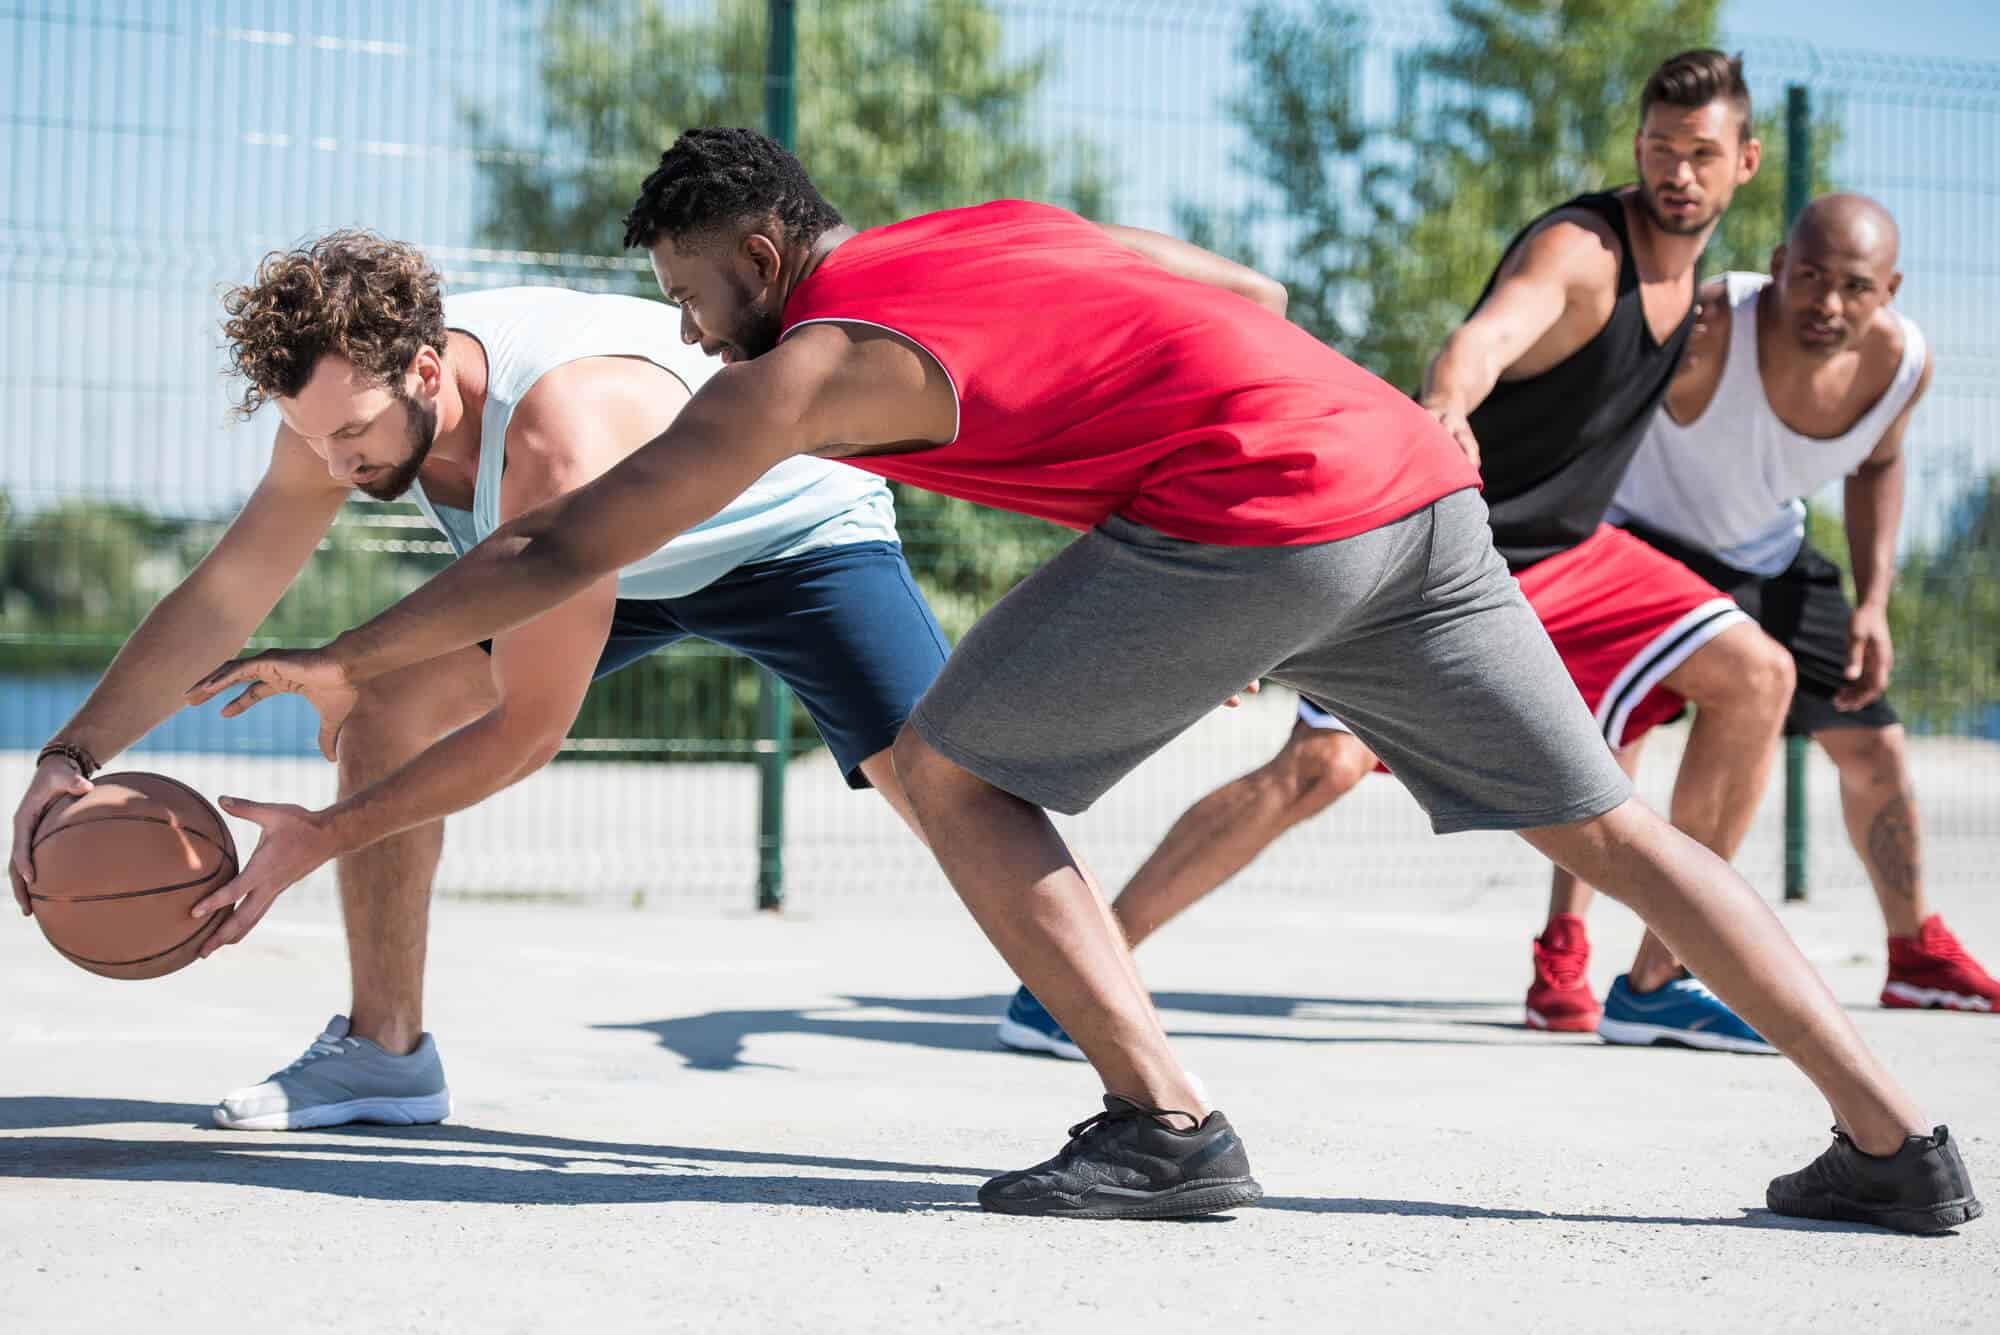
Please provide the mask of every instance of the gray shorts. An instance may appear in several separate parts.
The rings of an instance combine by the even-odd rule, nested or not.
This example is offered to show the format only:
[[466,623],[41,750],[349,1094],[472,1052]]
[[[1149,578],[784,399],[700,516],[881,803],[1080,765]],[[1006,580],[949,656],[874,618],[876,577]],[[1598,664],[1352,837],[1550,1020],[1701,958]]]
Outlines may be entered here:
[[1469,488],[1365,534],[1309,547],[1226,547],[1182,541],[1116,517],[1088,533],[1015,588],[970,629],[910,718],[911,725],[937,752],[1006,792],[1062,813],[1082,812],[1127,773],[1248,682],[1266,678],[1293,688],[1344,720],[1424,806],[1436,831],[1531,828],[1590,818],[1623,803],[1632,791],[1537,619],[1491,544],[1484,502]]

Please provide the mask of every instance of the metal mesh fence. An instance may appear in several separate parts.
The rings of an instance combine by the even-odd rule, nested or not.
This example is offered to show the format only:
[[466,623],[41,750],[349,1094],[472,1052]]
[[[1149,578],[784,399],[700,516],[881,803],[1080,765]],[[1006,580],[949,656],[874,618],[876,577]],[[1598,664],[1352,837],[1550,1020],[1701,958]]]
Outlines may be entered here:
[[[689,123],[764,123],[766,0],[470,0],[440,5],[80,2],[0,8],[0,292],[0,776],[9,792],[145,611],[196,562],[261,475],[273,422],[230,423],[218,349],[219,289],[247,278],[261,254],[341,225],[363,225],[424,247],[454,290],[522,282],[649,293],[650,275],[618,246],[618,218],[662,145]],[[1544,127],[1547,93],[1440,16],[1331,6],[957,0],[819,0],[798,5],[797,130],[801,158],[857,224],[1006,194],[1044,197],[1101,217],[1190,234],[1285,276],[1298,318],[1398,384],[1474,293],[1512,229],[1564,193],[1614,179],[1639,79],[1661,54],[1628,31],[1562,36],[1547,69],[1602,65],[1598,85]],[[2000,353],[1984,315],[2000,297],[1989,222],[2000,185],[2000,69],[1869,58],[1747,36],[1740,40],[1761,108],[1798,83],[1812,95],[1814,183],[1873,192],[1897,213],[1905,235],[1901,305],[1930,331],[1939,370],[1913,432],[1894,694],[1913,722],[1934,882],[1972,879],[2000,826],[2000,555],[1994,388]],[[598,684],[561,762],[455,822],[440,883],[445,890],[747,905],[758,863],[756,676],[747,664],[690,642]],[[1535,861],[1503,839],[1429,840],[1413,804],[1391,783],[1376,780],[1244,876],[1269,891],[1539,880]],[[785,842],[795,903],[862,893],[947,893],[932,864],[878,801],[846,792],[802,715],[791,733]],[[1115,886],[1190,799],[1274,752],[1290,723],[1277,693],[1197,728],[1076,825],[1082,851]],[[422,581],[448,552],[410,507],[352,503],[257,642],[316,643]],[[282,700],[229,725],[209,713],[177,715],[129,763],[170,769],[206,789],[323,803],[332,791],[304,710]],[[953,636],[1067,537],[1043,524],[904,493],[901,526],[914,569]],[[1518,128],[1513,149],[1444,190],[1416,168],[1473,119]],[[1775,183],[1736,209],[1711,262],[1759,266],[1780,225]],[[1815,882],[1858,882],[1827,770],[1813,770]],[[1741,861],[1765,885],[1777,876],[1775,815],[1768,812]],[[1671,761],[1649,761],[1647,791],[1663,793]]]

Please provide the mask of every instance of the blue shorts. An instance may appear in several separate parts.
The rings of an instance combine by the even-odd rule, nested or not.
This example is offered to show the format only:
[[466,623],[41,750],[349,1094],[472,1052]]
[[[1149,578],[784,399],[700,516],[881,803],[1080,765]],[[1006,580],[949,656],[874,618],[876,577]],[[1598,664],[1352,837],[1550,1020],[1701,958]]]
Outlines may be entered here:
[[795,557],[741,566],[694,593],[669,600],[618,600],[609,636],[593,676],[602,677],[689,635],[743,655],[772,671],[797,694],[852,788],[869,787],[859,763],[888,747],[945,662],[950,647],[914,580],[898,543],[871,541],[820,549]]

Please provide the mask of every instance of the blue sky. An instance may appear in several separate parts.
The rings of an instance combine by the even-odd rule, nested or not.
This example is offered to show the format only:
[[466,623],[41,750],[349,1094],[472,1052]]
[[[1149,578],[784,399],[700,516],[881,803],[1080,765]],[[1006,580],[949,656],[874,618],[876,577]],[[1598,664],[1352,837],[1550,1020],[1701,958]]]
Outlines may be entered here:
[[1823,46],[1879,53],[2000,62],[2000,7],[1991,0],[1807,0],[1737,0],[1726,8],[1726,23],[1733,34],[1795,38]]
[[[333,226],[361,222],[426,245],[456,286],[488,285],[524,271],[473,246],[478,182],[456,106],[470,98],[522,131],[532,127],[532,8],[512,0],[456,0],[449,6],[412,6],[400,0],[52,0],[0,12],[0,343],[0,485],[28,506],[79,493],[110,494],[166,510],[217,512],[242,498],[261,469],[269,425],[227,428],[216,356],[216,290],[247,275],[258,253]],[[2000,346],[1988,317],[2000,300],[1992,205],[2000,194],[2000,23],[1993,0],[1897,0],[1886,23],[1881,0],[1742,0],[1727,11],[1730,35],[1768,53],[1798,41],[1823,51],[1994,62],[1974,75],[1987,92],[1962,96],[1963,69],[1930,79],[1912,62],[1894,88],[1872,88],[1869,72],[1838,74],[1851,121],[1840,180],[1879,194],[1906,219],[1910,309],[1950,359],[1913,442],[1936,477],[1920,477],[1912,532],[1926,528],[1967,470],[2000,467]],[[1241,75],[1231,56],[1237,5],[1169,5],[1141,24],[1141,5],[994,0],[1016,50],[1053,44],[1065,61],[1036,117],[1044,135],[1086,135],[1112,148],[1128,220],[1168,226],[1173,198],[1228,205],[1247,185],[1229,165],[1241,142],[1221,107]],[[1783,74],[1760,54],[1766,98]],[[1377,4],[1379,13],[1409,15],[1419,3]],[[703,11],[701,0],[670,0],[670,10]],[[1797,47],[1790,75],[1806,71],[1808,51]]]

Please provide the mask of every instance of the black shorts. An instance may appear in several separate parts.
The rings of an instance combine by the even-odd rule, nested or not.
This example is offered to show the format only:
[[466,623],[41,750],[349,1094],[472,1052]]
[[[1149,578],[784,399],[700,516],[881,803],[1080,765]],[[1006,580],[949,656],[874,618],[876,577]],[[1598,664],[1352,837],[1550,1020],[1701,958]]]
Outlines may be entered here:
[[1807,736],[1830,728],[1884,728],[1900,722],[1884,696],[1855,711],[1840,711],[1832,698],[1844,686],[1848,649],[1848,630],[1853,608],[1844,591],[1839,569],[1809,545],[1803,545],[1788,567],[1773,577],[1738,570],[1705,553],[1628,520],[1623,526],[1649,544],[1683,563],[1718,589],[1730,595],[1772,637],[1791,652],[1797,668],[1797,686],[1784,728],[1787,736]]

